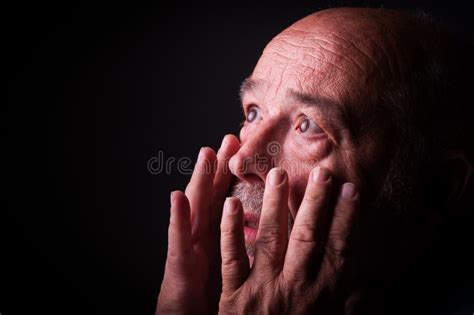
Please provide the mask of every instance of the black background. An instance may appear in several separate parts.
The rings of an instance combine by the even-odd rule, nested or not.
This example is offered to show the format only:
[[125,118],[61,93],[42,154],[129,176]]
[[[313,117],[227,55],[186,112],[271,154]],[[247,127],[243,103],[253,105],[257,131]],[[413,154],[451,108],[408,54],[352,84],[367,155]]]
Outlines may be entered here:
[[304,1],[286,4],[233,2],[218,5],[202,3],[191,5],[168,3],[140,6],[134,4],[104,3],[31,4],[23,2],[3,8],[3,61],[8,82],[7,103],[1,114],[2,136],[7,138],[2,150],[2,175],[1,246],[0,311],[2,315],[31,314],[152,314],[160,285],[166,252],[169,194],[171,190],[184,188],[189,176],[178,172],[174,164],[171,174],[152,175],[147,169],[147,161],[162,151],[165,158],[189,157],[194,161],[200,146],[218,147],[224,133],[238,133],[241,116],[237,92],[240,82],[250,73],[266,43],[276,34],[300,18],[318,9],[344,5],[362,5],[422,9],[441,17],[460,29],[473,31],[470,11],[460,3],[435,4],[427,1],[390,1],[380,2],[334,1],[330,2]]

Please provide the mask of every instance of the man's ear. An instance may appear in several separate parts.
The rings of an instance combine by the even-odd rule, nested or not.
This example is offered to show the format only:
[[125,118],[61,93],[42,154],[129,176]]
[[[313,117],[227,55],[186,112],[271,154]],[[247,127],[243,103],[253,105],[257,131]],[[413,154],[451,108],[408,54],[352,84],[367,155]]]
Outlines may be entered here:
[[459,201],[462,197],[472,177],[473,169],[472,163],[465,153],[461,151],[456,151],[453,150],[446,152],[443,160],[445,168],[446,174],[446,179],[449,181],[445,184],[449,189],[447,201]]

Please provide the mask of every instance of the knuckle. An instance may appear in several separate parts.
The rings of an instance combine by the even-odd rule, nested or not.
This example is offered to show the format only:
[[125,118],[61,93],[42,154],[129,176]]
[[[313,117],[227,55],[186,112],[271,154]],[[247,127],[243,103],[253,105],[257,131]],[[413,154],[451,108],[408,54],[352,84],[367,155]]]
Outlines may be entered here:
[[291,292],[292,290],[299,291],[304,291],[304,287],[305,287],[308,280],[308,278],[307,273],[301,269],[289,268],[285,270],[284,274],[282,274],[283,281],[282,282],[282,286],[285,290],[285,292]]
[[175,245],[170,243],[168,246],[167,255],[167,259],[170,261],[175,262],[179,260],[181,260],[181,258],[183,255],[183,254]]
[[224,222],[224,220],[221,224],[221,232],[222,236],[226,237],[230,237],[237,234],[239,230],[240,227],[236,224],[233,222]]
[[222,255],[224,258],[224,254],[229,256],[230,255],[235,251],[235,243],[233,239],[229,238],[225,239],[224,237],[222,240],[221,238],[221,247]]
[[260,226],[261,232],[258,236],[256,240],[256,244],[261,247],[270,247],[278,245],[282,243],[283,239],[282,235],[278,226],[266,225],[262,226]]
[[282,198],[278,195],[275,193],[271,193],[267,195],[264,201],[265,205],[265,208],[269,208],[273,209],[282,207]]
[[182,272],[186,272],[188,265],[189,267],[189,261],[185,259],[184,260],[182,256],[179,252],[172,249],[169,249],[167,255],[167,264],[171,266],[179,268]]
[[261,292],[252,290],[245,287],[240,290],[231,293],[225,294],[221,297],[219,309],[225,310],[225,313],[230,314],[255,314],[259,313],[259,309],[262,302]]
[[238,283],[242,276],[241,270],[248,266],[248,261],[242,257],[235,256],[230,258],[223,257],[222,261],[222,265],[221,269],[223,282],[224,286],[227,287],[232,283]]
[[182,231],[182,227],[180,226],[185,226],[187,229],[187,225],[182,223],[186,223],[184,222],[177,222],[177,220],[170,220],[169,225],[169,233],[180,233]]
[[317,229],[315,224],[309,223],[302,223],[295,226],[294,226],[292,231],[290,235],[291,239],[296,241],[303,242],[315,242],[317,237]]
[[275,260],[276,255],[278,257],[285,245],[283,240],[279,233],[271,233],[257,238],[255,244],[258,255],[264,256],[270,263],[273,261],[277,264]]
[[325,205],[327,198],[326,199],[326,194],[322,192],[315,192],[313,193],[306,193],[303,198],[303,202],[307,203],[308,204],[314,205],[319,208]]
[[329,257],[336,260],[342,259],[348,256],[348,252],[344,241],[340,240],[336,240],[338,241],[331,241],[327,242],[325,250],[327,257]]
[[354,211],[355,204],[354,201],[350,200],[345,200],[336,206],[336,208],[334,214],[335,217],[341,218],[345,217],[353,211]]
[[337,282],[338,278],[339,280],[341,275],[345,270],[346,264],[346,259],[342,258],[343,257],[338,257],[326,255],[323,259],[324,259],[325,269],[324,267],[324,272],[322,272],[321,277],[322,282],[328,285],[332,282]]
[[169,246],[168,249],[167,257],[167,261],[172,264],[174,264],[178,262],[180,257],[179,253],[173,248],[175,247]]
[[240,266],[245,263],[245,259],[243,257],[236,255],[230,255],[230,257],[226,257],[224,254],[222,260],[222,265],[226,267],[226,271],[233,271]]

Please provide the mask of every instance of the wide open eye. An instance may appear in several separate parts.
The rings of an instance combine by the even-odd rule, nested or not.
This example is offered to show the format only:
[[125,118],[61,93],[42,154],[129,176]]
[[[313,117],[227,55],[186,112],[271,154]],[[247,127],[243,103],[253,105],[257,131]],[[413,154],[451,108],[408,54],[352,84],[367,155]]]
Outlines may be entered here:
[[260,112],[258,108],[259,107],[253,106],[251,107],[250,107],[247,113],[246,117],[246,121],[250,123],[254,121],[260,116]]
[[300,119],[298,123],[297,128],[301,133],[314,134],[323,133],[324,131],[319,127],[320,126],[307,117],[302,117],[302,119]]

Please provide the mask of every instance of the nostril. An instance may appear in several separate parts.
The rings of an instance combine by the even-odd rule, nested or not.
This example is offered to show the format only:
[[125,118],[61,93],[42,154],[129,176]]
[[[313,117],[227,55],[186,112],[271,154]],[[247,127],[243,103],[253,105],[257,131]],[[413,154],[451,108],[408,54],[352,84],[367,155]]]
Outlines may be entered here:
[[258,154],[254,154],[254,151],[245,150],[241,150],[231,157],[228,164],[230,172],[236,177],[243,181],[261,184],[265,182],[265,177],[269,167],[270,166],[266,160],[259,159]]

